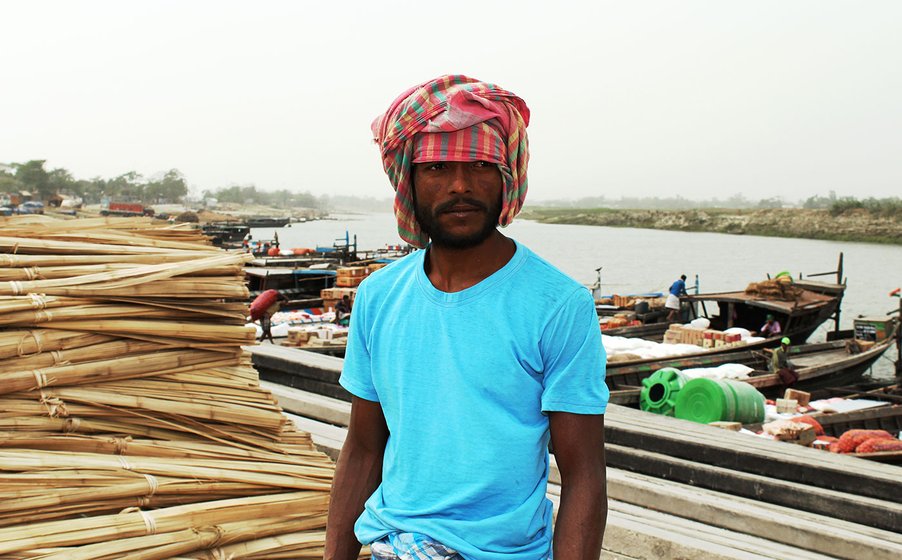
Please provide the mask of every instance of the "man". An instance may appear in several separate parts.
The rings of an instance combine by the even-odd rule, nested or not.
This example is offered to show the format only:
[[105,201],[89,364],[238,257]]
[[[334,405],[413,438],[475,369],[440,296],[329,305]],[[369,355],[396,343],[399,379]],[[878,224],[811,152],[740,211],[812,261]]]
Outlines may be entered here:
[[798,375],[792,366],[788,359],[788,352],[791,341],[788,337],[781,338],[781,345],[773,351],[771,362],[771,371],[778,374],[784,386],[789,387],[795,384],[798,379]]
[[271,331],[272,325],[272,317],[280,308],[283,302],[287,301],[287,297],[283,294],[274,289],[270,289],[263,292],[255,298],[250,307],[250,318],[255,321],[259,320],[261,327],[261,334],[260,341],[262,342],[267,339],[274,344],[273,336]]
[[681,308],[680,295],[687,295],[685,281],[687,277],[684,273],[678,280],[673,283],[669,289],[669,293],[664,306],[670,311],[667,318],[668,321],[672,322],[677,320]]
[[[402,239],[423,249],[393,263],[366,279],[358,288],[341,384],[353,394],[350,426],[335,472],[326,538],[326,559],[355,559],[362,543],[370,543],[375,559],[432,558],[480,560],[536,560],[554,557],[558,560],[598,559],[606,516],[603,431],[608,392],[604,383],[604,353],[590,292],[496,228],[510,223],[525,199],[529,109],[519,97],[496,86],[461,76],[444,76],[404,92],[373,126],[388,177],[396,190],[395,210]],[[562,480],[560,507],[552,540],[552,505],[546,497],[550,439]]]
[[779,336],[782,332],[780,324],[775,318],[773,314],[767,314],[765,324],[761,327],[760,332],[761,336],[768,338]]
[[335,313],[335,322],[340,325],[345,326],[349,324],[352,308],[349,295],[345,294],[340,301],[336,304]]

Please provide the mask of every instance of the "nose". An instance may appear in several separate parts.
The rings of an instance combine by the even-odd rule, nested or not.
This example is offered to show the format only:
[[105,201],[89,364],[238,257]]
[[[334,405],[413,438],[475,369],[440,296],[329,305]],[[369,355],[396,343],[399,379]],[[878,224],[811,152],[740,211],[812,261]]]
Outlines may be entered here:
[[471,184],[472,184],[469,172],[469,167],[464,163],[456,162],[450,166],[451,170],[451,173],[449,185],[449,192],[454,193],[465,193],[471,191]]

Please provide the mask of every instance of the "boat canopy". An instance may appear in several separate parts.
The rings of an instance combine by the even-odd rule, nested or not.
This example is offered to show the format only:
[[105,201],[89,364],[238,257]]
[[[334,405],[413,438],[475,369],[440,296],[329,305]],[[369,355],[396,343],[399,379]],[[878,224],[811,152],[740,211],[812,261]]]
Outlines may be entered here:
[[834,304],[836,297],[802,289],[795,299],[786,301],[769,298],[747,293],[743,291],[714,293],[684,296],[685,300],[692,302],[700,302],[711,301],[729,303],[739,303],[754,307],[770,310],[787,315],[791,315],[800,310],[810,310]]

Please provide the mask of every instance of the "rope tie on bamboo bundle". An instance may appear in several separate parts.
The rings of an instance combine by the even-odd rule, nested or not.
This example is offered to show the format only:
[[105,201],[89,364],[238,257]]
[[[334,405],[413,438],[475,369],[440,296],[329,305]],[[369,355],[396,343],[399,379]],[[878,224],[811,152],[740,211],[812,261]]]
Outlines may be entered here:
[[21,270],[25,273],[26,280],[30,281],[35,280],[38,276],[36,267],[27,267],[22,269]]
[[148,474],[143,474],[148,483],[149,490],[145,497],[148,498],[152,497],[155,494],[159,487],[159,483],[155,476]]
[[121,455],[117,455],[117,457],[123,469],[130,471],[132,470],[132,467],[125,457]]
[[61,350],[53,350],[49,352],[53,360],[53,366],[65,365],[70,362],[63,360]]
[[123,438],[112,438],[112,442],[114,446],[114,450],[117,455],[125,455],[127,450],[128,444],[131,440],[131,436],[127,436]]
[[234,557],[234,555],[226,553],[224,549],[218,547],[209,550],[209,556],[210,560],[232,560]]
[[26,354],[25,345],[29,337],[33,338],[36,349],[34,354],[40,354],[43,350],[43,343],[42,341],[43,335],[37,331],[33,330],[29,330],[22,338],[17,346],[17,357],[22,357]]
[[[220,525],[215,525],[211,527],[203,527],[204,532],[211,529],[215,532],[215,536],[213,540],[206,545],[207,551],[205,556],[213,560],[230,560],[234,558],[234,554],[227,554],[224,549],[223,549],[218,546],[226,534],[224,529]],[[200,535],[201,530],[195,528],[195,531]]]
[[68,417],[69,414],[65,402],[53,395],[48,395],[42,390],[40,390],[40,402],[47,410],[48,414],[51,418]]
[[71,417],[66,420],[63,425],[63,429],[64,433],[73,433],[77,432],[80,426],[81,422],[79,418],[75,417]]
[[152,515],[148,512],[139,509],[139,510],[136,512],[140,514],[144,522],[147,531],[147,535],[152,535],[156,534],[156,526],[155,521]]
[[45,308],[48,303],[45,294],[40,294],[28,293],[29,297],[31,301],[32,309],[41,310]]
[[11,291],[13,296],[16,296],[22,294],[24,289],[22,283],[18,281],[10,281],[9,283]]
[[48,386],[48,380],[44,371],[37,369],[31,372],[34,376],[36,383],[36,387],[32,390],[39,390],[47,386]]
[[44,309],[39,309],[34,312],[34,322],[38,323],[43,322],[48,322],[52,321],[53,317],[52,313]]

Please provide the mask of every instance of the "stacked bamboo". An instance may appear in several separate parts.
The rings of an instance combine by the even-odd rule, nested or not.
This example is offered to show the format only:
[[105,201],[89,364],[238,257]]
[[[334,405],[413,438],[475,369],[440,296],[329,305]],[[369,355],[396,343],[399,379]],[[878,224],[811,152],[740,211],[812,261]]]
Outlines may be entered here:
[[51,219],[43,216],[0,218],[0,559],[321,558],[329,489],[333,472],[331,460],[314,449],[309,437],[288,422],[272,395],[261,387],[242,345],[254,343],[254,330],[245,326],[247,292],[241,271],[248,255],[227,253],[210,246],[200,232],[180,226],[157,226],[146,218]]

